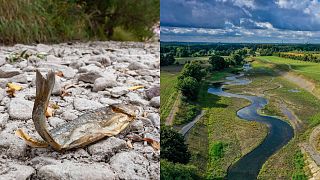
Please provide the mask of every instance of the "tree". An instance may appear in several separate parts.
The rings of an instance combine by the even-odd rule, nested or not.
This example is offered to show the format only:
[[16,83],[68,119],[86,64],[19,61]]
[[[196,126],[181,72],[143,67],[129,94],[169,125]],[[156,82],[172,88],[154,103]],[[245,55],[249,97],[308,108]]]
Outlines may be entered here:
[[181,91],[182,95],[188,98],[189,99],[196,99],[199,89],[199,82],[194,78],[189,76],[185,77],[181,76],[183,77],[179,77],[178,80],[177,88]]
[[85,4],[85,10],[86,14],[89,14],[89,22],[92,30],[96,33],[102,33],[106,35],[109,39],[113,36],[115,28],[120,27],[124,29],[134,33],[139,39],[143,40],[144,37],[149,37],[153,34],[152,30],[152,26],[159,21],[160,0],[94,0],[96,1],[88,0],[78,0],[78,3]]
[[167,160],[175,163],[179,163],[186,164],[189,162],[191,155],[188,150],[187,146],[184,142],[184,138],[181,134],[174,130],[170,127],[166,126],[162,126],[160,131],[161,139],[161,150],[160,148],[161,154],[160,153],[161,159],[167,159]]
[[198,171],[196,167],[192,165],[185,165],[177,163],[175,164],[171,162],[165,160],[161,160],[160,163],[160,169],[161,167],[160,174],[160,179],[169,180],[167,179],[186,180],[197,179],[201,179],[199,175],[198,176]]
[[205,73],[203,70],[203,68],[199,62],[197,61],[192,61],[184,65],[184,67],[181,73],[180,79],[181,78],[188,77],[192,77],[196,79],[198,81],[199,81],[204,77]]
[[235,61],[234,62],[237,64],[235,65],[240,65],[243,61],[243,60],[242,56],[236,53],[234,54],[232,54],[231,59]]
[[228,65],[228,64],[224,58],[220,56],[214,55],[209,58],[209,62],[212,66],[212,69],[215,70],[221,70],[227,67]]
[[169,53],[161,53],[160,56],[160,65],[163,66],[171,65],[175,62],[175,58],[174,58],[173,54]]

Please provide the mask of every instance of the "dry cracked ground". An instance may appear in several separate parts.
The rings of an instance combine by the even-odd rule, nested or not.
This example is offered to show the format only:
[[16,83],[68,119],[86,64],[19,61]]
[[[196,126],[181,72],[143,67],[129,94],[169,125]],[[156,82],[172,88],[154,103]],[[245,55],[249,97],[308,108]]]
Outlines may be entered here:
[[[159,96],[160,74],[159,44],[153,43],[106,42],[92,42],[88,43],[82,43],[46,45],[42,44],[34,45],[23,45],[19,44],[9,47],[0,47],[0,158],[0,179],[78,179],[159,179],[159,164],[160,152],[146,142],[140,141],[129,143],[131,138],[150,138],[156,141],[160,142],[160,123],[159,110],[160,100]],[[135,105],[141,112],[141,117],[132,122],[129,127],[118,135],[107,138],[84,148],[59,153],[49,148],[31,148],[14,134],[19,127],[32,136],[39,137],[35,129],[32,119],[32,110],[35,97],[35,83],[36,69],[45,74],[52,68],[57,73],[55,83],[50,102],[56,108],[53,116],[47,119],[47,124],[49,129],[71,121],[86,112],[101,107],[119,103]],[[9,82],[22,86],[22,90],[15,92],[15,97],[11,97],[6,91]],[[144,88],[133,90],[128,89],[141,84]]]

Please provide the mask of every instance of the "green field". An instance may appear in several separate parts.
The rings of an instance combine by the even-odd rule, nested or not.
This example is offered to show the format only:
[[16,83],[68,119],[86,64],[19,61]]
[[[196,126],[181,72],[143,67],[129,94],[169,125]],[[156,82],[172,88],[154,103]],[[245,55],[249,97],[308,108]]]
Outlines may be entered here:
[[175,86],[177,82],[177,78],[182,68],[182,66],[164,66],[166,67],[161,67],[161,73],[160,80],[161,86],[160,91],[161,95],[160,97],[161,103],[160,107],[161,111],[161,122],[162,124],[169,114],[175,101],[176,101],[178,94],[179,94]]
[[209,56],[206,56],[202,57],[188,57],[174,58],[176,59],[176,63],[177,62],[180,64],[184,64],[189,61],[197,60],[200,61],[207,62],[209,58]]
[[264,61],[273,63],[279,65],[285,65],[288,67],[282,66],[282,67],[288,69],[286,70],[290,70],[289,64],[291,66],[291,70],[297,73],[304,75],[304,76],[317,81],[318,82],[320,82],[320,63],[309,62],[284,58],[273,56],[259,56],[261,57],[257,57],[257,59]]

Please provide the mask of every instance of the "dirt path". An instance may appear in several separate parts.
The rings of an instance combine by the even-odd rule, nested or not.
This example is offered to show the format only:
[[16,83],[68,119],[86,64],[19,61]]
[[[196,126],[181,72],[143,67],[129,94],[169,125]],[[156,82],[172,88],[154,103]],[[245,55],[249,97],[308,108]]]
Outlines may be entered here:
[[187,133],[194,125],[205,113],[205,110],[202,110],[200,114],[195,117],[193,121],[190,122],[184,126],[183,125],[182,129],[178,132],[181,133],[184,137]]
[[180,97],[181,95],[179,94],[176,99],[170,112],[167,118],[166,117],[165,125],[167,125],[168,126],[173,124],[173,120],[176,113],[177,113],[180,102]]

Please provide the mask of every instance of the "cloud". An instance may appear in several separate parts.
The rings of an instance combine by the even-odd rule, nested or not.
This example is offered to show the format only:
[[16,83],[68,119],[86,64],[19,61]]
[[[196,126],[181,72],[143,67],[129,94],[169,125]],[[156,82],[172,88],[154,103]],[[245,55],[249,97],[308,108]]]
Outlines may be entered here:
[[180,39],[184,36],[197,36],[198,38],[205,39],[204,36],[210,36],[209,40],[215,39],[220,40],[224,37],[228,40],[236,36],[239,40],[242,36],[252,40],[257,39],[261,40],[266,39],[278,40],[285,37],[287,41],[310,41],[307,39],[319,40],[320,22],[320,3],[316,0],[265,0],[161,0],[161,10],[160,14],[161,20],[161,26],[166,28],[161,28],[161,37],[172,37],[176,34]]

